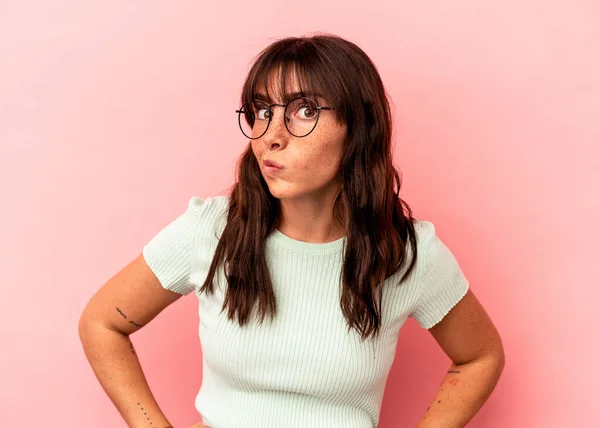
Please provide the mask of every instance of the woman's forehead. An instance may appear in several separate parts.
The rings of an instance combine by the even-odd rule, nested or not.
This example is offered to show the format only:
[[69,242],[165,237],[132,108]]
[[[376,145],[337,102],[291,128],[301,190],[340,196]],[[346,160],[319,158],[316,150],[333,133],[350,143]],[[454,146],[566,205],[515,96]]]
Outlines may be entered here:
[[293,99],[304,96],[312,98],[316,101],[322,101],[323,97],[320,91],[312,89],[306,79],[302,79],[296,72],[295,67],[291,67],[285,71],[285,81],[282,75],[282,68],[270,72],[266,78],[258,79],[253,94],[253,99],[258,99],[270,103],[286,103]]
[[296,83],[294,84],[286,85],[285,89],[285,93],[283,93],[282,88],[270,86],[270,90],[267,91],[264,86],[259,86],[253,93],[253,99],[263,101],[270,104],[274,103],[281,104],[285,104],[294,99],[302,97],[306,97],[311,98],[319,103],[325,101],[325,97],[320,92],[302,88]]
[[271,78],[267,80],[266,86],[262,81],[256,88],[253,94],[253,98],[255,98],[272,103],[277,102],[277,103],[286,102],[302,93],[302,89],[299,84],[295,79],[288,79],[283,88],[282,85],[281,79],[277,78]]

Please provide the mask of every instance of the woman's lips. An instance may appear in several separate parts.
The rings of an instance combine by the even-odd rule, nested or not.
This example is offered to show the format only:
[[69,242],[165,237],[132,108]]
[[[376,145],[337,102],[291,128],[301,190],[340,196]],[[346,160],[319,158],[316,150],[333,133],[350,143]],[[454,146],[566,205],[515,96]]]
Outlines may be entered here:
[[281,168],[283,168],[283,166],[271,160],[267,159],[265,160],[264,161],[264,165],[267,166],[271,166]]
[[270,175],[274,174],[282,170],[283,170],[283,166],[278,164],[275,162],[269,160],[265,160],[264,162],[263,171],[265,174]]
[[266,164],[263,168],[263,171],[266,175],[270,175],[275,174],[280,171],[282,171],[283,168],[276,167],[272,166],[267,166]]

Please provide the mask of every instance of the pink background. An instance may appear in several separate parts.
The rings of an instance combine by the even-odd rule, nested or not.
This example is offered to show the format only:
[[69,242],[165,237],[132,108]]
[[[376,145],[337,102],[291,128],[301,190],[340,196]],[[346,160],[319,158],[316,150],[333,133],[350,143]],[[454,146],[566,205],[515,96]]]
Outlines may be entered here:
[[[233,182],[235,163],[246,142],[237,126],[235,114],[242,82],[252,58],[273,39],[322,30],[348,38],[363,48],[376,63],[395,106],[395,159],[405,178],[402,194],[418,216],[434,222],[503,336],[507,365],[496,390],[469,427],[588,427],[599,420],[598,385],[600,378],[599,240],[600,178],[600,4],[596,1],[366,1],[288,2],[30,1],[0,1],[0,181],[2,200],[0,219],[0,271],[2,275],[0,379],[0,418],[2,427],[115,427],[126,426],[93,375],[76,334],[78,318],[87,300],[109,277],[134,258],[150,238],[185,209],[189,196],[216,196]],[[132,338],[153,391],[165,413],[176,427],[187,427],[200,419],[192,404],[201,382],[201,351],[197,335],[197,301],[192,294],[173,305]],[[383,403],[380,428],[413,427],[431,401],[450,362],[428,333],[410,319],[403,330]]]

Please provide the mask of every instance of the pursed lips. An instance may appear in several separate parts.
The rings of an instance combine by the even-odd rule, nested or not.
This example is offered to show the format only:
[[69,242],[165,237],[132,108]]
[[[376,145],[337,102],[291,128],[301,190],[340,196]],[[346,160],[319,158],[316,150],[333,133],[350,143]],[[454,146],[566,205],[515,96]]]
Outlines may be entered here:
[[267,175],[273,174],[283,170],[283,166],[275,162],[269,160],[265,160],[263,163],[263,172]]
[[283,165],[282,165],[270,160],[265,160],[264,162],[264,166],[267,167],[272,167],[276,168],[283,169]]

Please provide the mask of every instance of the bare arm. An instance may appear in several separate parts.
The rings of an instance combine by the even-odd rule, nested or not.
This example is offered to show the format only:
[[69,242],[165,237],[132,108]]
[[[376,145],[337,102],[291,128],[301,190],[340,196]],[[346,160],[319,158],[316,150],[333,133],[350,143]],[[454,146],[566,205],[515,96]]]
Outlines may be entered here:
[[500,336],[484,308],[470,289],[463,298],[439,323],[428,330],[443,350],[453,362],[430,406],[418,424],[417,428],[464,427],[472,419],[490,396],[499,380],[505,364],[504,350]]
[[114,276],[90,299],[79,319],[79,334],[85,354],[99,382],[128,425],[132,428],[153,426],[159,428],[171,427],[171,425],[159,407],[149,387],[129,335],[140,329],[149,322],[165,308],[183,296],[163,288],[140,254],[139,256]]

